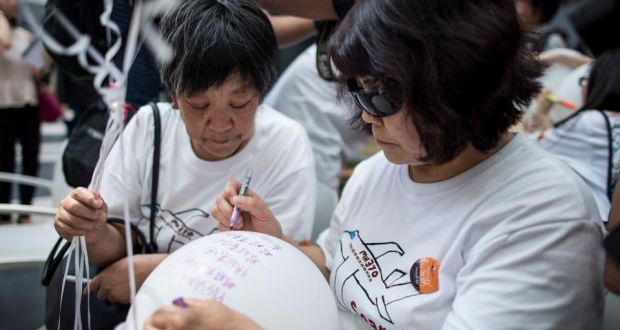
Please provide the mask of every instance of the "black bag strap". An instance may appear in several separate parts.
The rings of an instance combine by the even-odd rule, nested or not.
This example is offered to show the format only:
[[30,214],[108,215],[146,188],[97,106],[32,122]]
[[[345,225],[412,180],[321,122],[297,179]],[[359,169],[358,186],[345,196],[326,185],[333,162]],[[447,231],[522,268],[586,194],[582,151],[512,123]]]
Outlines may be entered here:
[[607,129],[608,151],[607,178],[607,185],[606,190],[607,196],[610,201],[612,200],[615,187],[613,168],[613,158],[614,160],[613,144],[614,140],[613,135],[613,128],[610,120],[608,115],[604,110],[596,109],[580,109],[571,115],[560,121],[553,126],[556,128],[560,127],[570,122],[574,118],[578,116],[585,111],[596,111],[600,113],[603,117],[605,121]]
[[154,241],[155,217],[156,211],[158,211],[157,200],[159,176],[159,170],[161,142],[161,120],[159,110],[157,104],[153,102],[148,104],[152,107],[154,122],[154,147],[152,165],[151,199],[150,207],[149,240],[148,253],[154,253],[158,251],[157,243]]
[[[156,203],[157,199],[158,184],[159,178],[159,166],[161,142],[161,120],[158,106],[152,102],[150,104],[153,112],[154,122],[154,147],[152,169],[152,184],[151,195],[150,216],[149,241],[147,242],[144,234],[133,224],[131,224],[131,230],[136,234],[138,243],[137,252],[145,254],[155,253],[158,251],[156,242],[154,240],[154,229],[155,215],[158,208]],[[59,237],[49,254],[43,267],[41,283],[47,287],[70,246],[71,242],[67,241],[63,244],[59,252],[58,250],[64,239]],[[123,220],[111,218],[106,222],[111,223],[123,223]]]
[[613,190],[615,186],[613,174],[613,157],[614,159],[613,150],[613,129],[609,118],[605,111],[596,109],[603,115],[607,127],[608,149],[608,156],[607,183],[607,187],[606,192],[609,200],[611,201],[613,197]]
[[60,264],[70,246],[70,242],[66,241],[58,253],[57,251],[64,238],[59,237],[47,258],[42,271],[42,277],[41,282],[43,286],[48,286],[56,270]]

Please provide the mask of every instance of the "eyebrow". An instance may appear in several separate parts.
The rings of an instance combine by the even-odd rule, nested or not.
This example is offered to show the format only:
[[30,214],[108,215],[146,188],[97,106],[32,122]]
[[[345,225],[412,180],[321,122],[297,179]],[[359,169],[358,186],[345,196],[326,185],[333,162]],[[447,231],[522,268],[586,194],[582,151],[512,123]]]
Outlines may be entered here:
[[248,92],[249,89],[250,91],[253,87],[253,85],[249,83],[245,82],[230,92],[232,94],[239,94]]

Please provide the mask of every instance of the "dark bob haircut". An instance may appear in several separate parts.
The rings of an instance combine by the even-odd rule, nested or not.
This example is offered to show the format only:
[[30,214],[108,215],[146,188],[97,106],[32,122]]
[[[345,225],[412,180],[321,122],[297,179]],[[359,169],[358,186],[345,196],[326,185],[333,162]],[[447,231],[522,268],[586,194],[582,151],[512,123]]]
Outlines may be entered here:
[[160,65],[160,71],[166,91],[174,98],[180,95],[192,95],[206,90],[213,86],[221,86],[233,73],[238,72],[258,89],[263,97],[277,79],[277,44],[274,32],[268,17],[250,0],[183,0],[173,9],[164,15],[160,23],[162,35],[172,48],[174,53],[173,58],[170,62]]
[[582,110],[594,109],[620,112],[620,49],[614,51],[605,53],[595,60],[593,64],[588,78],[588,82],[586,90],[586,98]]
[[[486,152],[494,148],[503,134],[521,118],[523,110],[541,87],[537,80],[545,68],[526,47],[526,38],[520,27],[513,0],[359,0],[339,26],[330,41],[330,49],[334,63],[340,72],[339,80],[341,95],[346,87],[346,78],[371,76],[383,82],[385,93],[401,100],[410,118],[417,129],[427,154],[420,160],[430,164],[441,164],[453,159],[470,143],[479,151]],[[360,122],[361,112],[358,111],[355,121]]]

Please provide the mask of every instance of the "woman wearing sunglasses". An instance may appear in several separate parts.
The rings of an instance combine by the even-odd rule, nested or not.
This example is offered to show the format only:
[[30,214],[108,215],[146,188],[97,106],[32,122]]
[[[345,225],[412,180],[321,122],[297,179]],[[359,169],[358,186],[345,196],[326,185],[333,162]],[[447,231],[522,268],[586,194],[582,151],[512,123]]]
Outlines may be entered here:
[[[331,39],[331,54],[340,74],[342,93],[349,93],[355,101],[359,123],[369,130],[383,150],[358,166],[342,194],[329,228],[322,233],[315,246],[299,246],[326,275],[339,307],[341,329],[600,329],[602,310],[602,230],[595,203],[586,185],[571,170],[522,136],[510,133],[508,129],[518,121],[529,99],[540,89],[535,81],[543,68],[524,45],[526,39],[520,29],[513,0],[358,0]],[[211,212],[225,231],[234,205],[245,211],[243,221],[234,229],[259,231],[284,239],[279,223],[257,194],[251,191],[244,197],[236,196],[240,183],[231,181]],[[167,307],[153,315],[146,325],[164,328],[169,320],[197,320],[208,313]],[[244,320],[220,328],[255,328],[248,320],[222,304],[210,303],[229,320]],[[204,317],[205,324],[219,329],[213,318]]]

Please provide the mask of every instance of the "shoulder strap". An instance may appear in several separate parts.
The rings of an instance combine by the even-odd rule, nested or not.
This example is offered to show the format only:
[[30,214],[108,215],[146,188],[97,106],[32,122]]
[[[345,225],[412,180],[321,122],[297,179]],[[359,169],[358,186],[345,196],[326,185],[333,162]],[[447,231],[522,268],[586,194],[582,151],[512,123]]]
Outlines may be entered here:
[[606,190],[608,198],[611,202],[612,199],[614,183],[613,180],[613,155],[613,135],[611,123],[609,118],[607,114],[602,110],[596,110],[603,115],[607,127],[608,149],[608,158],[607,181],[607,185]]
[[158,107],[154,102],[148,103],[152,107],[154,122],[154,148],[152,166],[151,198],[150,209],[149,239],[148,253],[154,253],[158,251],[157,243],[154,241],[155,215],[158,208],[157,201],[159,174],[159,170],[161,142],[161,121]]

